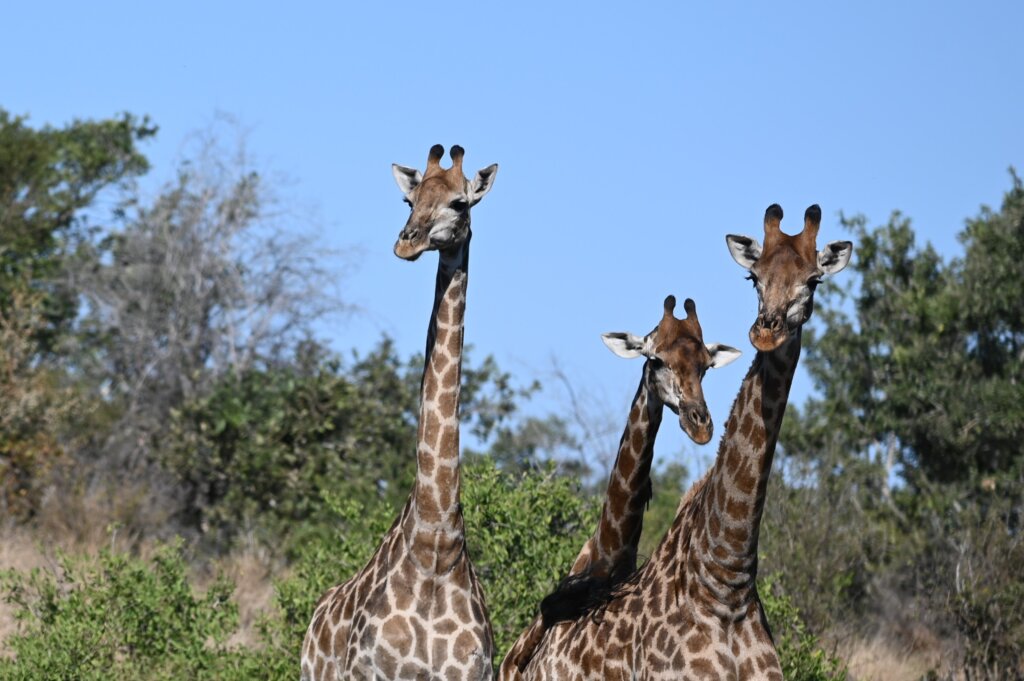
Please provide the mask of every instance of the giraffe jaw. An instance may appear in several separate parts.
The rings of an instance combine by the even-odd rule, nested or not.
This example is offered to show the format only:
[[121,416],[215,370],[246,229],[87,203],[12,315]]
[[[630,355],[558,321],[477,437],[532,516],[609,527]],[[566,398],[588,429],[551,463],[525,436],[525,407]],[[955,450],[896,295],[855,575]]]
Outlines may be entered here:
[[[702,407],[695,407],[691,405],[685,405],[681,408],[669,405],[668,406],[678,417],[680,428],[695,444],[703,445],[709,442],[713,435],[714,425],[708,414],[706,404]],[[706,418],[701,420],[692,419],[692,413],[703,412]]]
[[394,246],[394,254],[401,259],[409,261],[414,261],[418,259],[422,253],[429,249],[430,244],[427,239],[419,243],[415,243],[410,240],[399,239]]
[[681,427],[687,435],[695,444],[700,445],[706,444],[712,439],[713,433],[713,425],[709,424],[705,427],[689,427],[681,423]]
[[750,329],[749,336],[751,342],[755,349],[761,352],[772,352],[781,346],[789,339],[791,332],[787,324],[782,324],[780,329],[774,331],[756,322]]
[[768,333],[756,334],[751,330],[750,339],[756,350],[763,352],[771,352],[779,348],[785,343],[789,336],[788,332],[776,334],[770,334]]

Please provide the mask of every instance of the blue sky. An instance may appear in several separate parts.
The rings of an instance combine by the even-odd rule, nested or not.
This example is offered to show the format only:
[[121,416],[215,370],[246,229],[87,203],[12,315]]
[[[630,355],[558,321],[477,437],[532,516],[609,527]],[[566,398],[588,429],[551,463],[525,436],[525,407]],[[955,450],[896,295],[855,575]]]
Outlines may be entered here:
[[[704,386],[719,433],[753,352],[745,334],[756,312],[755,294],[727,253],[723,236],[730,232],[758,235],[765,206],[778,201],[788,213],[783,228],[798,229],[804,207],[819,202],[825,214],[819,242],[844,237],[836,216],[861,212],[878,225],[896,208],[913,218],[915,230],[948,257],[960,251],[954,236],[983,203],[996,207],[1009,184],[1008,166],[1024,170],[1021,27],[1024,7],[1020,2],[698,3],[321,3],[299,2],[52,3],[14,3],[4,10],[0,105],[38,125],[129,112],[151,115],[161,134],[144,148],[153,163],[151,189],[170,177],[186,136],[227,112],[249,131],[248,148],[261,164],[293,179],[287,194],[316,211],[325,247],[361,251],[357,268],[340,283],[348,301],[364,308],[365,314],[323,326],[337,349],[367,349],[388,332],[404,354],[421,350],[432,297],[435,257],[402,263],[390,250],[408,212],[390,175],[391,162],[422,167],[431,144],[464,145],[468,172],[497,161],[501,167],[493,190],[476,209],[466,332],[478,359],[488,352],[526,381],[535,375],[550,386],[537,409],[560,408],[566,400],[548,374],[555,357],[583,397],[612,415],[618,430],[639,377],[640,364],[615,358],[598,340],[602,331],[646,332],[657,322],[665,294],[695,298],[707,341],[722,341],[745,350],[739,361],[708,376]],[[659,456],[690,462],[695,451],[674,427],[662,428]],[[797,403],[809,393],[804,378],[793,389]]]

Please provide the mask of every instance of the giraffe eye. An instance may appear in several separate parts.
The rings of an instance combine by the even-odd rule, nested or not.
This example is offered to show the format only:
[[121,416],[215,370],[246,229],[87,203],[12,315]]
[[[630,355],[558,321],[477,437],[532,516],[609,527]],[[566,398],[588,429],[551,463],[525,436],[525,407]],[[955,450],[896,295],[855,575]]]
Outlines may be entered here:
[[756,275],[754,273],[750,272],[746,278],[745,276],[745,279],[753,282],[753,286],[756,288],[758,283],[758,279]]
[[465,199],[456,199],[450,203],[450,207],[458,212],[464,212],[468,207],[468,203]]
[[815,276],[808,280],[807,284],[812,291],[819,285],[824,282],[820,276]]

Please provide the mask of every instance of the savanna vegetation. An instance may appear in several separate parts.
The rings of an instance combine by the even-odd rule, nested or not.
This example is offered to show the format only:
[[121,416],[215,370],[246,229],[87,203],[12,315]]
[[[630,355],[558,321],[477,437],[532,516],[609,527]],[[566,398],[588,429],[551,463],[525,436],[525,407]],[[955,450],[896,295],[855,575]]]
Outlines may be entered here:
[[[198,136],[155,198],[144,199],[135,182],[150,171],[143,151],[156,127],[134,116],[40,128],[0,110],[0,443],[0,679],[295,679],[300,641],[321,590],[356,571],[372,552],[411,487],[421,357],[400,357],[387,337],[371,350],[338,354],[317,337],[315,323],[346,309],[343,292],[332,287],[331,263],[301,220],[219,132]],[[818,389],[808,402],[790,406],[771,484],[761,542],[762,594],[789,679],[1024,679],[1024,451],[1024,186],[1013,173],[1003,203],[966,221],[958,256],[948,260],[916,240],[911,220],[897,213],[879,227],[858,216],[841,220],[857,244],[851,273],[821,287],[803,360]],[[471,353],[464,374],[463,428],[472,433],[463,497],[474,562],[484,581],[499,651],[505,651],[564,572],[597,518],[605,471],[588,469],[579,453],[607,426],[522,413],[539,386]],[[693,473],[678,464],[659,468],[646,524],[645,553],[666,528]]]

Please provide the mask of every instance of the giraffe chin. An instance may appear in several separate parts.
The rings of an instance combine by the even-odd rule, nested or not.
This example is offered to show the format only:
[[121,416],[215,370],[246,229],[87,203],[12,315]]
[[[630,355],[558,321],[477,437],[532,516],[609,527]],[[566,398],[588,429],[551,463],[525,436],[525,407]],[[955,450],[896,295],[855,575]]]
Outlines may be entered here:
[[773,333],[761,327],[756,326],[751,328],[749,335],[751,342],[757,351],[764,352],[771,352],[775,350],[785,343],[789,336],[789,332],[785,330],[778,333]]
[[708,443],[712,439],[713,431],[711,427],[691,430],[686,430],[687,435],[698,445],[703,445]]
[[411,241],[399,239],[394,246],[394,254],[401,259],[409,261],[415,261],[424,251],[428,250],[429,242],[415,244]]

